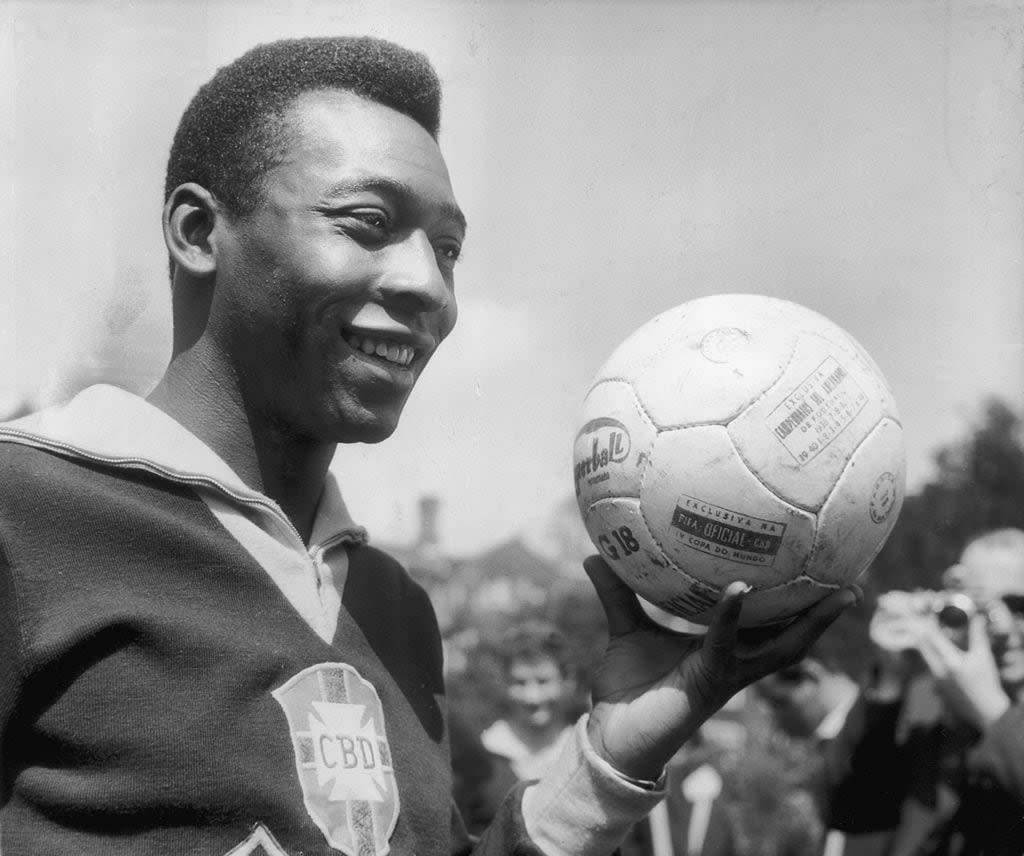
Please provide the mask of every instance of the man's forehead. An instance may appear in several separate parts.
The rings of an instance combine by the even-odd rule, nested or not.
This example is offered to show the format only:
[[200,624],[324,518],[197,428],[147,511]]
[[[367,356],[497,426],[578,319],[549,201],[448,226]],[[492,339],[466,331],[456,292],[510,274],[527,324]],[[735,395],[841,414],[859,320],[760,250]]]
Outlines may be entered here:
[[1017,594],[1024,594],[1024,552],[1015,546],[975,543],[970,545],[964,550],[960,563],[965,575],[965,582],[970,586],[979,587],[992,596],[999,596],[1010,593]]
[[285,109],[282,118],[291,133],[293,145],[314,149],[322,148],[341,157],[376,157],[384,160],[389,157],[408,158],[412,156],[447,174],[447,167],[436,141],[426,129],[413,119],[399,111],[346,90],[332,89],[318,89],[305,92],[295,97]]
[[318,175],[325,184],[320,190],[326,199],[364,190],[383,191],[400,198],[424,197],[465,228],[465,218],[456,204],[446,163],[434,138],[413,119],[391,108],[344,90],[311,90],[295,98],[283,115],[288,137],[279,163]]

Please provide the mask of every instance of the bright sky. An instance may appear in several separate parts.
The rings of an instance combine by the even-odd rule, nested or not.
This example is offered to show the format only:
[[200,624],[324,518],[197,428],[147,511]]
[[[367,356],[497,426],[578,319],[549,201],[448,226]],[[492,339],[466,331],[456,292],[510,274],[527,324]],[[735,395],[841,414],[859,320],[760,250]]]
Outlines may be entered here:
[[2,94],[0,248],[8,270],[0,291],[0,409],[26,396],[47,404],[98,378],[146,391],[163,369],[170,341],[166,265],[159,229],[163,169],[173,129],[189,98],[214,70],[256,43],[284,36],[359,33],[383,36],[428,53],[446,84],[442,144],[471,231],[458,276],[460,325],[426,372],[395,435],[383,445],[342,449],[335,463],[354,514],[383,542],[409,541],[417,530],[417,499],[426,492],[441,496],[444,545],[458,554],[480,549],[527,527],[572,493],[571,450],[577,411],[591,375],[622,338],[655,314],[695,296],[724,291],[755,292],[793,299],[827,315],[857,337],[887,373],[905,421],[911,488],[929,476],[933,451],[968,430],[987,394],[1024,406],[1022,59],[1021,2],[796,2],[355,2],[0,2],[0,90]]

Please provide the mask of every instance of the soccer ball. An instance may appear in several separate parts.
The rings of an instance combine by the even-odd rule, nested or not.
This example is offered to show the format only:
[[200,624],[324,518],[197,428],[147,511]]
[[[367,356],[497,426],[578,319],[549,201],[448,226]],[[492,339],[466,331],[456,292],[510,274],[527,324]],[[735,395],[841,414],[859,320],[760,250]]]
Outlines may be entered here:
[[904,497],[905,461],[902,429],[893,396],[878,367],[858,343],[836,324],[803,306],[766,296],[730,294],[701,298],[666,311],[637,330],[612,353],[586,393],[574,448],[574,481],[579,508],[591,539],[616,573],[646,601],[686,620],[707,624],[724,588],[735,579],[749,583],[740,624],[754,627],[783,621],[863,574],[893,529]]

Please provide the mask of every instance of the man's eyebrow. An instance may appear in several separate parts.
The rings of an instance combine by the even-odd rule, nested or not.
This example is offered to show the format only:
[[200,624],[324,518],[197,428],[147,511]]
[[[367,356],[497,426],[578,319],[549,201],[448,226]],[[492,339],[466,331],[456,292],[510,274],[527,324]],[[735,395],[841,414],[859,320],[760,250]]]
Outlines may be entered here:
[[[381,176],[347,179],[333,184],[324,195],[325,200],[368,191],[375,192],[405,201],[418,203],[420,196],[408,183],[393,178]],[[467,220],[461,209],[454,203],[443,202],[436,207],[441,216],[454,221],[464,233],[467,228]]]

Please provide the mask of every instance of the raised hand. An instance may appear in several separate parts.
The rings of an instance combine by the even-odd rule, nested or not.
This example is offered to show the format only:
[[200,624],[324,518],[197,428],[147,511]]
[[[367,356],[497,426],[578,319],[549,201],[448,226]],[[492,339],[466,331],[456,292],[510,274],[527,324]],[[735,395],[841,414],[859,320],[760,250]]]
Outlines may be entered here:
[[954,714],[984,731],[1007,710],[1011,702],[1001,683],[999,672],[989,641],[986,616],[980,613],[973,616],[969,626],[968,646],[965,651],[955,644],[937,624],[919,640],[918,649],[935,683],[936,690]]
[[633,779],[657,779],[666,763],[703,722],[739,690],[770,673],[800,659],[813,642],[843,610],[859,600],[861,592],[855,587],[837,591],[788,623],[774,628],[740,629],[738,623],[747,586],[738,582],[728,585],[706,635],[678,634],[662,628],[647,616],[634,594],[597,555],[583,562],[606,612],[610,639],[594,678],[588,736],[596,751],[615,768]]

